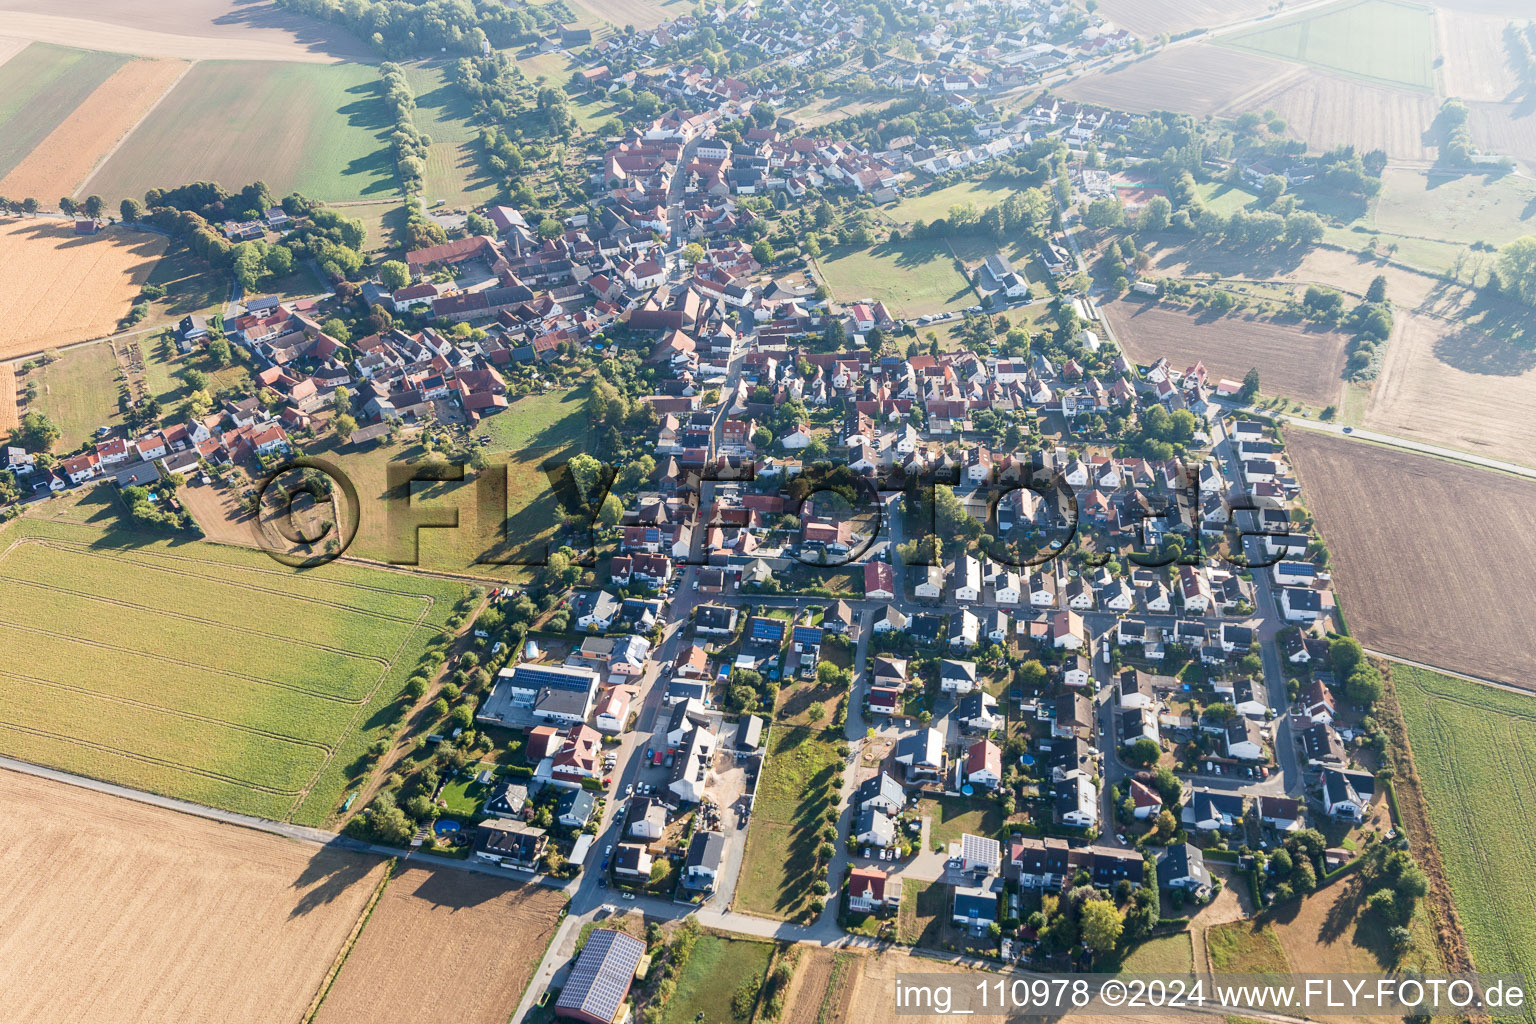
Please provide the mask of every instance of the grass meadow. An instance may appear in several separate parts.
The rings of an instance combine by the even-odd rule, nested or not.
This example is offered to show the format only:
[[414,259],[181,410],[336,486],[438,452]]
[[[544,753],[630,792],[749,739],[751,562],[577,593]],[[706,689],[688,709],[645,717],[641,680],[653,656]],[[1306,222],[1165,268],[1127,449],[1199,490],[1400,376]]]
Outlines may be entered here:
[[28,404],[28,410],[46,414],[60,427],[61,436],[55,447],[60,451],[72,451],[92,437],[99,426],[114,426],[122,423],[116,379],[117,365],[111,344],[99,343],[63,350],[54,361],[37,367],[19,378],[20,385],[36,384],[37,398]]
[[755,803],[734,904],[743,911],[781,919],[795,917],[806,909],[815,877],[816,849],[827,809],[834,806],[839,797],[839,781],[843,763],[836,750],[837,734],[833,731],[776,724],[772,731],[767,758]]
[[270,818],[323,823],[339,804],[359,754],[393,719],[380,711],[396,699],[431,638],[440,630],[461,594],[460,585],[335,563],[307,573],[289,569],[256,552],[116,530],[115,492],[104,486],[79,499],[85,525],[23,518],[0,536],[0,643],[28,655],[0,669],[6,699],[0,715],[0,749],[17,757],[138,788]]
[[1223,45],[1303,63],[1377,83],[1428,91],[1434,86],[1434,14],[1430,8],[1401,0],[1354,0],[1223,39]]
[[[32,150],[101,84],[129,59],[122,55],[74,49],[35,41],[0,65],[0,179],[14,170]],[[51,209],[58,197],[35,196]]]
[[751,1015],[739,1016],[733,1011],[733,998],[752,978],[763,980],[776,947],[768,942],[723,937],[701,933],[687,962],[678,977],[674,996],[668,1000],[662,1020],[664,1024],[694,1024],[700,1014],[712,1022],[747,1022]]
[[935,190],[906,196],[898,203],[881,211],[884,216],[897,222],[909,225],[921,220],[925,222],[947,217],[951,207],[971,204],[979,211],[1000,203],[1019,190],[1006,183],[990,180],[967,180]]
[[428,204],[442,198],[451,206],[474,206],[496,199],[499,185],[482,172],[478,154],[477,129],[471,126],[472,110],[467,97],[449,83],[446,65],[434,64],[409,66],[407,76],[416,97],[415,121],[419,130],[431,138],[423,181],[423,195]]
[[362,64],[327,65],[277,62],[212,60],[199,63],[177,85],[88,182],[87,187],[113,204],[125,196],[142,196],[146,189],[208,179],[234,190],[260,178],[279,196],[296,190],[315,200],[342,201],[392,197],[398,190],[388,137],[391,126],[376,67]]
[[977,301],[970,283],[956,267],[953,254],[943,240],[908,240],[895,243],[884,243],[867,250],[840,248],[826,253],[816,262],[820,273],[838,301],[846,303],[866,298],[883,301],[895,317],[911,317],[964,307]]
[[1536,820],[1527,810],[1531,792],[1536,792],[1536,711],[1527,695],[1512,693],[1395,663],[1392,675],[1429,813],[1430,823],[1478,971],[1536,973],[1536,898],[1528,882],[1536,870]]

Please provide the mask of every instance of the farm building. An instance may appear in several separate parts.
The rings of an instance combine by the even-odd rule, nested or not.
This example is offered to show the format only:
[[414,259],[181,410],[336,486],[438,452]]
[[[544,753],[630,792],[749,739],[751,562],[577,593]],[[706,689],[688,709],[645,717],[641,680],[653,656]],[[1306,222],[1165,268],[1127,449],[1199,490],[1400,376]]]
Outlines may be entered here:
[[597,929],[592,932],[556,1002],[555,1011],[557,1017],[595,1024],[612,1024],[623,1007],[639,963],[646,950],[642,941],[624,933],[607,929]]

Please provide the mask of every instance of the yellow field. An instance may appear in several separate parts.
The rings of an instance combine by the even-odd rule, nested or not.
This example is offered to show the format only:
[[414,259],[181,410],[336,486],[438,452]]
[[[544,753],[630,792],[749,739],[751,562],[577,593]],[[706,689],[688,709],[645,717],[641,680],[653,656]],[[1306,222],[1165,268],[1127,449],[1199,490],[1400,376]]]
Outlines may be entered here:
[[0,812],[12,832],[0,852],[0,905],[8,908],[0,943],[0,984],[8,1024],[133,1024],[162,1020],[188,1024],[260,1024],[301,1019],[383,874],[380,859],[338,852],[9,771],[0,771]]
[[52,219],[26,219],[0,222],[0,266],[7,268],[7,286],[0,290],[0,358],[18,356],[112,333],[164,252],[168,242],[163,236],[114,228],[95,236],[75,236],[71,222]]

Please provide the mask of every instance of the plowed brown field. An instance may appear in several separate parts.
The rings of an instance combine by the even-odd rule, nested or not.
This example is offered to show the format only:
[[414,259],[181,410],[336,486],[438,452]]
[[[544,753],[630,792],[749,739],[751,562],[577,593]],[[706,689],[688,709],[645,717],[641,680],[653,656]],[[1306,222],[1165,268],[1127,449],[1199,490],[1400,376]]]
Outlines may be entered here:
[[1259,371],[1262,394],[1287,396],[1319,407],[1337,402],[1341,393],[1346,337],[1338,332],[1313,330],[1238,316],[1202,316],[1140,300],[1123,300],[1103,304],[1103,310],[1132,360],[1144,364],[1166,356],[1178,371],[1201,360],[1212,377],[1240,380],[1251,367]]
[[1340,602],[1351,632],[1366,646],[1386,653],[1536,690],[1536,651],[1527,641],[1536,625],[1531,608],[1536,608],[1536,529],[1529,512],[1536,499],[1536,482],[1302,428],[1287,430],[1287,449],[1333,559]]
[[350,1024],[356,1022],[415,1024],[426,1020],[449,1020],[462,1024],[503,1024],[514,1011],[555,930],[566,896],[557,890],[477,874],[410,868],[393,877],[317,1013],[316,1024]]
[[164,236],[112,228],[94,236],[75,236],[72,222],[50,219],[0,220],[0,266],[6,267],[6,287],[0,290],[0,359],[22,355],[112,333],[167,248]]
[[1272,93],[1276,81],[1290,81],[1306,73],[1304,68],[1286,62],[1197,42],[1169,49],[1115,71],[1088,75],[1062,85],[1058,91],[1066,98],[1139,113],[1162,109],[1204,116],[1233,105],[1243,106],[1243,98],[1261,90]]
[[1372,85],[1341,76],[1312,72],[1299,77],[1285,79],[1228,107],[1227,114],[1273,109],[1289,124],[1289,134],[1306,142],[1310,151],[1325,151],[1341,144],[1352,144],[1363,151],[1380,148],[1395,160],[1431,160],[1435,155],[1425,136],[1438,111],[1434,95]]
[[71,195],[101,159],[115,147],[190,66],[187,62],[164,60],[136,60],[121,66],[54,129],[0,184],[0,194],[15,196],[50,196]]
[[300,1020],[383,873],[380,859],[330,850],[9,771],[0,771],[0,816],[8,825],[8,839],[0,849],[0,906],[7,908],[0,940],[0,990],[6,994],[4,1017],[9,1024],[145,1024],[170,1020],[183,1024],[262,1024]]

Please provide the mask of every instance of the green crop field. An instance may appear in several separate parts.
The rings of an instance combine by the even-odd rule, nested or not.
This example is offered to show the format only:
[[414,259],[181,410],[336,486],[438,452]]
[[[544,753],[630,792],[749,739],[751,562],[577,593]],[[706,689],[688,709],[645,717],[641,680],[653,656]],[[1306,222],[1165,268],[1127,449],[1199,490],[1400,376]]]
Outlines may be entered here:
[[[33,43],[0,65],[0,177],[7,175],[88,96],[129,59],[122,55],[80,50],[44,43]],[[56,197],[48,198],[50,206]]]
[[1347,3],[1223,39],[1222,45],[1299,62],[1388,85],[1427,90],[1433,88],[1434,33],[1433,12],[1428,8],[1398,0],[1353,0]]
[[1392,667],[1392,677],[1428,808],[1430,822],[1478,971],[1536,973],[1536,893],[1528,883],[1536,869],[1536,817],[1528,809],[1530,795],[1536,791],[1536,708],[1528,695],[1511,693],[1398,664]]
[[737,1016],[732,1008],[733,996],[753,979],[763,980],[774,951],[774,945],[768,942],[729,938],[708,934],[700,934],[691,954],[678,977],[675,993],[667,1002],[662,1024],[694,1024],[699,1014],[714,1022],[738,1021],[744,1024],[750,1017],[750,1006],[748,1016]]
[[148,188],[164,188],[199,180],[212,180],[234,190],[260,178],[279,196],[296,190],[315,200],[342,201],[392,196],[398,188],[388,136],[391,126],[376,67],[359,64],[328,65],[249,61],[197,63],[89,181],[88,188],[114,204],[123,196],[141,196]]
[[883,301],[895,317],[911,317],[964,307],[978,301],[970,283],[954,265],[954,256],[942,240],[909,240],[893,244],[885,243],[868,250],[838,249],[825,254],[817,263],[822,277],[839,302],[849,303],[866,298]]
[[810,899],[820,831],[826,810],[838,799],[842,759],[837,756],[834,733],[805,727],[775,725],[772,730],[767,759],[759,785],[736,893],[736,905],[740,910],[777,918],[791,918],[804,911]]
[[[261,553],[52,521],[22,519],[0,535],[0,643],[13,652],[26,651],[0,668],[0,750],[13,756],[138,788],[251,814],[321,824],[337,809],[364,748],[393,721],[380,711],[397,698],[408,676],[462,594],[460,585],[336,563],[306,573],[286,568]],[[82,510],[96,508],[93,520],[111,526],[112,489],[104,486],[82,500]]]
[[419,130],[431,138],[423,181],[423,197],[429,204],[441,198],[452,206],[475,206],[495,199],[499,191],[497,182],[483,174],[478,156],[477,128],[471,126],[472,111],[467,97],[449,83],[446,67],[436,64],[411,66],[406,75],[416,96],[415,122]]

